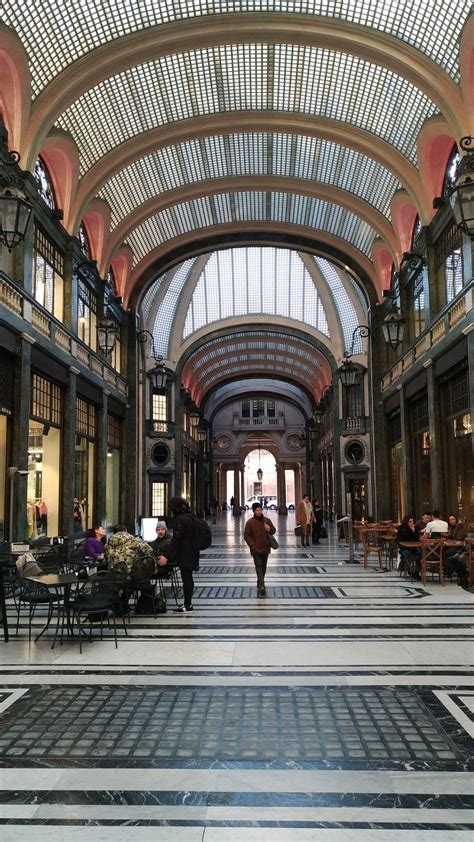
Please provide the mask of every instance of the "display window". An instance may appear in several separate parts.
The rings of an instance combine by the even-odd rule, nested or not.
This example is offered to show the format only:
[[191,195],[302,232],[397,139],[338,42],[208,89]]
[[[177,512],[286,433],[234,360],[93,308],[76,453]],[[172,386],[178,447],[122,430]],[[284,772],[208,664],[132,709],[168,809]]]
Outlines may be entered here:
[[7,533],[6,518],[6,480],[7,458],[7,424],[8,420],[6,415],[0,414],[0,541],[4,541]]
[[96,479],[97,414],[96,406],[79,397],[76,400],[76,430],[74,476],[74,497],[73,506],[74,528],[76,532],[85,531],[92,528],[94,521],[94,514]]
[[445,481],[448,511],[463,517],[474,503],[474,468],[472,458],[472,415],[470,411],[469,402],[468,369],[466,368],[442,384],[442,392],[444,400],[444,411],[443,450],[445,461]]
[[61,428],[60,430],[62,397],[60,387],[35,372],[32,377],[31,412],[29,421],[28,444],[27,513],[27,534],[30,541],[40,537],[59,536],[60,514]]
[[107,419],[107,450],[106,473],[106,522],[109,527],[120,523],[120,471],[121,457],[122,425],[120,420],[109,415]]

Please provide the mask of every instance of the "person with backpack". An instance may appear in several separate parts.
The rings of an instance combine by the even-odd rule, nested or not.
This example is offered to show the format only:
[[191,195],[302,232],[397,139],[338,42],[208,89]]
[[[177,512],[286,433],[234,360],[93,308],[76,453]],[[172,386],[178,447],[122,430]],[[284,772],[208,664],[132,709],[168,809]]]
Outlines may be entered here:
[[175,613],[185,614],[193,611],[192,597],[194,589],[193,572],[199,568],[199,558],[200,550],[206,549],[211,543],[211,532],[207,523],[193,515],[187,501],[177,496],[170,499],[170,509],[174,519],[173,536],[165,555],[159,555],[158,564],[165,567],[169,559],[179,567],[183,585],[184,604],[175,609]]

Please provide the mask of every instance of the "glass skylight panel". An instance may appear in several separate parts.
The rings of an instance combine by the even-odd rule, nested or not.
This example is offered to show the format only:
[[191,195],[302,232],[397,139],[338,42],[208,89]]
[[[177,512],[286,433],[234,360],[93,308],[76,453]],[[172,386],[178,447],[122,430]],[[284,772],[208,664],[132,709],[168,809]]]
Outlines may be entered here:
[[158,309],[153,330],[154,339],[157,352],[165,357],[167,356],[170,334],[174,319],[176,309],[180,294],[194,263],[197,258],[194,257],[183,262],[175,271],[174,276]]
[[[292,250],[258,247],[215,251],[207,262],[196,285],[185,320],[183,339],[209,323],[233,316],[259,314],[276,315],[309,324],[327,336],[329,332],[325,312],[312,279],[298,254]],[[204,295],[206,303],[205,307],[201,304]],[[308,352],[308,360],[313,358]]]
[[[321,257],[315,257],[314,259],[326,282],[330,289],[342,329],[346,348],[350,349],[351,345],[353,332],[359,322],[354,306],[340,277],[337,269],[328,261]],[[356,336],[354,344],[354,353],[360,353],[362,348],[360,337]],[[346,275],[352,286],[356,286],[350,277]]]
[[33,3],[7,0],[2,4],[2,21],[16,30],[30,56],[30,62],[34,96],[58,72],[89,51],[115,38],[160,24],[206,15],[238,11],[265,12],[269,11],[322,15],[379,29],[400,38],[439,62],[453,77],[457,78],[457,44],[462,26],[469,12],[469,4],[462,0],[453,0],[449,3],[426,0],[380,0],[372,2],[357,2],[350,0],[242,0],[169,0],[165,2],[118,0],[99,4],[94,0],[83,0],[79,3],[66,3],[59,0],[37,0]]

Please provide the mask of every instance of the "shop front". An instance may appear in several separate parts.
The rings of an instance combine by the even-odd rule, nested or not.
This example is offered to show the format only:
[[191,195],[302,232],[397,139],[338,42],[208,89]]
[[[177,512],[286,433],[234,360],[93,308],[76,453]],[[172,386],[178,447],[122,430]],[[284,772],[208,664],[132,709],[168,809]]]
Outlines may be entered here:
[[60,513],[61,448],[62,393],[60,386],[39,374],[32,372],[31,409],[28,428],[28,467],[27,490],[27,536],[30,541],[39,538],[59,535]]

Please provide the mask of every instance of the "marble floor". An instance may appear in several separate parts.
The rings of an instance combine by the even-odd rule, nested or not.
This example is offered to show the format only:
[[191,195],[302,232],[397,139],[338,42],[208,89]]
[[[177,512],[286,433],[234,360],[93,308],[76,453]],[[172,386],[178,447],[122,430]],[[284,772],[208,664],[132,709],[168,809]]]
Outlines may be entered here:
[[[203,554],[194,600],[195,612],[186,616],[169,613],[158,617],[132,616],[127,638],[120,631],[117,651],[109,634],[84,644],[81,656],[76,639],[51,649],[51,636],[29,645],[26,623],[8,644],[0,643],[0,839],[9,840],[129,840],[132,829],[134,839],[198,842],[364,842],[468,841],[474,830],[474,780],[473,771],[474,701],[472,624],[473,596],[452,583],[409,583],[393,572],[347,563],[348,553],[333,534],[320,546],[296,548],[293,516],[276,518],[280,548],[270,557],[266,599],[256,599],[254,566],[242,539],[244,521],[222,513],[215,528],[213,547]],[[33,624],[40,629],[43,618],[38,614]]]

